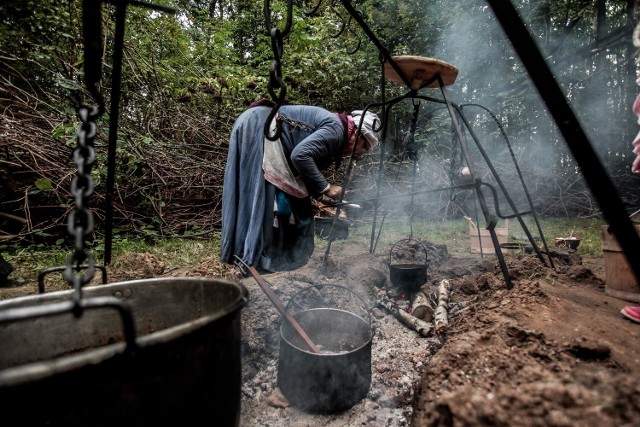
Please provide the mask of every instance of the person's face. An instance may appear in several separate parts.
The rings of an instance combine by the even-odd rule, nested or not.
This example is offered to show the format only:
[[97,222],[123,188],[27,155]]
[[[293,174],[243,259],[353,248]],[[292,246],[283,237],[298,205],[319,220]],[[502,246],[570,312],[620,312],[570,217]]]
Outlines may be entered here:
[[353,150],[353,146],[357,143],[356,150],[355,154],[357,158],[361,157],[364,151],[368,151],[371,147],[369,142],[364,136],[360,135],[356,143],[356,138],[357,132],[354,132],[350,137],[348,143],[347,143],[343,152],[343,156],[350,156]]

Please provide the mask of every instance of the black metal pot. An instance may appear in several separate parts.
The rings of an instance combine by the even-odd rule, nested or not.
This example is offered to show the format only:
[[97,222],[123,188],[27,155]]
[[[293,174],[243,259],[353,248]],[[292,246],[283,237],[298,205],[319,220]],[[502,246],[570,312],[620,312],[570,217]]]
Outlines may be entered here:
[[311,413],[332,413],[349,408],[364,398],[367,394],[371,384],[371,350],[373,334],[371,328],[370,321],[349,311],[333,308],[313,308],[292,313],[292,315],[315,344],[321,348],[321,353],[313,353],[288,322],[281,322],[280,332],[281,336],[278,369],[278,386],[291,405]]
[[71,312],[45,317],[27,317],[23,320],[7,321],[9,317],[63,305],[69,301],[72,291],[55,292],[0,302],[0,394],[3,416],[26,425],[74,426],[187,425],[213,424],[224,426],[237,426],[239,422],[241,378],[240,341],[240,309],[246,304],[248,293],[242,285],[230,281],[201,278],[158,278],[117,283],[84,288],[82,300],[89,301],[109,298],[126,301],[135,322],[135,346],[124,343],[123,317],[109,307],[86,309],[78,319]]
[[334,227],[333,232],[333,238],[338,240],[343,239],[347,239],[349,235],[349,224],[348,220],[338,219],[335,222],[335,228],[334,225],[334,218],[320,218],[316,217],[314,220],[315,234],[324,239],[328,239],[331,233],[332,227]]
[[[411,292],[417,292],[427,280],[428,260],[427,248],[420,242],[414,239],[404,239],[395,243],[392,247],[390,251],[389,272],[390,270],[390,282],[399,289]],[[425,256],[424,263],[398,263],[394,264],[392,256],[398,244],[408,242],[416,242],[424,252]]]

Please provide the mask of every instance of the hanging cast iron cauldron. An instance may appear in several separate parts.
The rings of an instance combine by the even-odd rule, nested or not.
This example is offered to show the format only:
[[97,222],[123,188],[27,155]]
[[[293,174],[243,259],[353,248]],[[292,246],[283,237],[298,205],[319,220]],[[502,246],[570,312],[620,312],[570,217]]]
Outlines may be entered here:
[[[428,256],[426,247],[420,242],[414,239],[404,239],[395,243],[392,247],[390,251],[389,269],[390,273],[390,282],[395,286],[401,290],[409,292],[417,292],[427,279],[428,261]],[[396,254],[396,258],[401,258],[397,248],[400,243],[404,243],[405,246],[411,250],[411,258],[415,262],[417,252],[416,248],[424,252],[424,263],[397,263],[392,255]],[[416,242],[414,244],[409,242]]]
[[155,278],[86,287],[82,299],[86,303],[112,298],[120,300],[129,307],[135,324],[134,345],[123,325],[125,318],[110,306],[86,308],[79,318],[68,312],[45,316],[31,316],[37,311],[45,312],[69,302],[73,291],[62,291],[13,299],[0,302],[0,399],[4,418],[18,420],[22,425],[73,426],[195,425],[205,424],[230,426],[239,425],[241,383],[240,310],[247,301],[248,291],[237,282],[204,278]]
[[371,384],[371,351],[373,334],[371,329],[369,313],[365,310],[363,300],[350,290],[339,285],[316,285],[301,291],[292,298],[287,306],[287,311],[295,318],[302,328],[320,349],[318,353],[311,352],[289,322],[282,322],[280,328],[281,335],[278,368],[278,386],[291,405],[310,413],[332,413],[349,408],[364,398],[367,394]]

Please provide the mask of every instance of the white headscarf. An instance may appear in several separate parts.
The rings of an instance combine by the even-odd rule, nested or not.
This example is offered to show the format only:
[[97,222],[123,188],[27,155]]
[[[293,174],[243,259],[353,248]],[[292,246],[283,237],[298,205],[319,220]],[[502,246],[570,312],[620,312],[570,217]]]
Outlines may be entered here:
[[[362,122],[361,133],[367,139],[371,146],[371,148],[375,147],[380,141],[380,136],[381,122],[378,116],[374,113],[367,111]],[[357,110],[350,112],[357,130],[363,114],[363,110]]]

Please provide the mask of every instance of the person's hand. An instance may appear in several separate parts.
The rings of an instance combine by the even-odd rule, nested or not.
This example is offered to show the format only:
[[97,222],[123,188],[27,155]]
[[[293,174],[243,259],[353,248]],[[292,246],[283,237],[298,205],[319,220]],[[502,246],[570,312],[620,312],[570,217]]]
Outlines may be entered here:
[[634,161],[633,160],[632,169],[631,167],[632,172],[636,174],[640,174],[640,152],[636,157]]
[[337,200],[340,196],[342,192],[342,187],[337,185],[330,185],[330,186],[323,194],[328,197],[334,200]]

